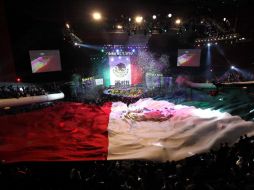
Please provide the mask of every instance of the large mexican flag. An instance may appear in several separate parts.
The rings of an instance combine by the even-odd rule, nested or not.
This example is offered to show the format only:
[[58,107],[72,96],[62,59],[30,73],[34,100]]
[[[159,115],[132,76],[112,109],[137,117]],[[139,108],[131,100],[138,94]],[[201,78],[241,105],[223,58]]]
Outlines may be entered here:
[[137,102],[128,106],[122,102],[107,103],[102,106],[84,104],[80,103],[58,103],[54,106],[35,111],[10,115],[0,116],[0,159],[7,162],[28,161],[66,161],[99,160],[135,159],[158,160],[156,161],[179,160],[200,153],[208,151],[212,148],[218,147],[220,143],[227,142],[231,145],[237,141],[240,135],[246,134],[250,135],[254,135],[254,123],[244,120],[237,116],[233,116],[228,113],[223,113],[218,110],[206,109],[201,109],[190,106],[176,105],[166,101],[156,101],[152,99],[142,99]]

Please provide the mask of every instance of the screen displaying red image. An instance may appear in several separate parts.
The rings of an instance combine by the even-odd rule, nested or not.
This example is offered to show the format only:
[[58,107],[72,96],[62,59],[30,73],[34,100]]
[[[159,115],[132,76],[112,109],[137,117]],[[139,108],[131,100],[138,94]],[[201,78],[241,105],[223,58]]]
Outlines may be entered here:
[[32,50],[30,51],[29,51],[31,63],[32,71],[32,73],[53,72],[54,71],[61,71],[61,67],[60,56],[59,50]]
[[177,66],[192,67],[199,67],[200,65],[200,60],[201,50],[199,49],[179,49],[178,52]]

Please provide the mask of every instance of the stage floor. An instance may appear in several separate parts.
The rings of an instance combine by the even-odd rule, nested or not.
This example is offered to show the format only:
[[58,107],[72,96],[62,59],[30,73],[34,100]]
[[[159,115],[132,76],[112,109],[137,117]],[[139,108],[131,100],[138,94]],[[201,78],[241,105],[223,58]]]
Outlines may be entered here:
[[54,106],[30,112],[11,115],[0,116],[0,159],[9,162],[32,161],[74,161],[97,160],[140,159],[161,161],[174,160],[179,160],[200,153],[209,151],[212,148],[216,148],[222,143],[227,142],[231,145],[238,141],[240,135],[248,134],[250,136],[254,135],[254,123],[250,121],[246,121],[238,116],[233,116],[226,112],[209,108],[200,109],[192,106],[176,105],[167,101],[157,101],[150,98],[146,99],[141,99],[137,102],[128,106],[122,102],[107,103],[101,106],[67,102],[58,103]]

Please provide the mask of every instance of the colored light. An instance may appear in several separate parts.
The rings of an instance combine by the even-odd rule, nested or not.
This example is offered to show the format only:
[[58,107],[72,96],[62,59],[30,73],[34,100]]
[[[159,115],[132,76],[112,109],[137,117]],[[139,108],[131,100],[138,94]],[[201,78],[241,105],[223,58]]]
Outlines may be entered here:
[[16,78],[17,83],[18,82],[21,82],[21,78],[17,77],[19,78]]

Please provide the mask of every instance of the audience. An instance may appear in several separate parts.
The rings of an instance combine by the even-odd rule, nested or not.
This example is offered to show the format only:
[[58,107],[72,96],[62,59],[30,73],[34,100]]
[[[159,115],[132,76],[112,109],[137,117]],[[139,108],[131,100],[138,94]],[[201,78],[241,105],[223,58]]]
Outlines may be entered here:
[[27,163],[5,164],[3,160],[0,167],[0,178],[2,189],[70,189],[120,189],[124,190],[131,189],[154,189],[169,190],[173,189],[180,190],[234,190],[238,189],[249,190],[254,188],[254,138],[244,135],[234,146],[229,147],[227,143],[221,145],[220,149],[193,156],[177,162],[173,161],[163,163],[151,161],[133,160],[111,161],[93,161],[66,163]]
[[16,85],[18,86],[11,85],[5,86],[7,85],[4,85],[0,86],[0,99],[9,98],[16,98],[32,96],[45,95],[47,94],[45,90],[43,88],[33,85],[24,85],[26,86]]
[[[3,159],[0,164],[0,185],[1,189],[37,189],[46,190],[57,189],[61,190],[68,189],[117,189],[122,190],[137,189],[180,190],[235,190],[240,189],[247,190],[254,189],[254,137],[249,137],[245,135],[240,137],[239,141],[230,148],[227,143],[223,143],[218,150],[211,150],[210,152],[192,156],[180,161],[174,161],[162,163],[153,161],[133,160],[71,162],[65,163],[61,162],[51,163],[22,163],[6,164]],[[0,98],[16,98],[30,96],[43,95],[47,93],[44,89],[36,86],[18,87],[11,86],[0,86]],[[135,102],[138,99],[132,98],[125,98],[103,95],[94,99],[82,99],[85,103],[101,105],[110,101],[122,101],[128,104]],[[38,104],[37,107],[28,106],[26,109],[33,109],[53,104]],[[143,97],[150,97],[152,92],[145,92]],[[13,108],[15,114],[22,108]],[[52,88],[51,93],[56,89]]]

